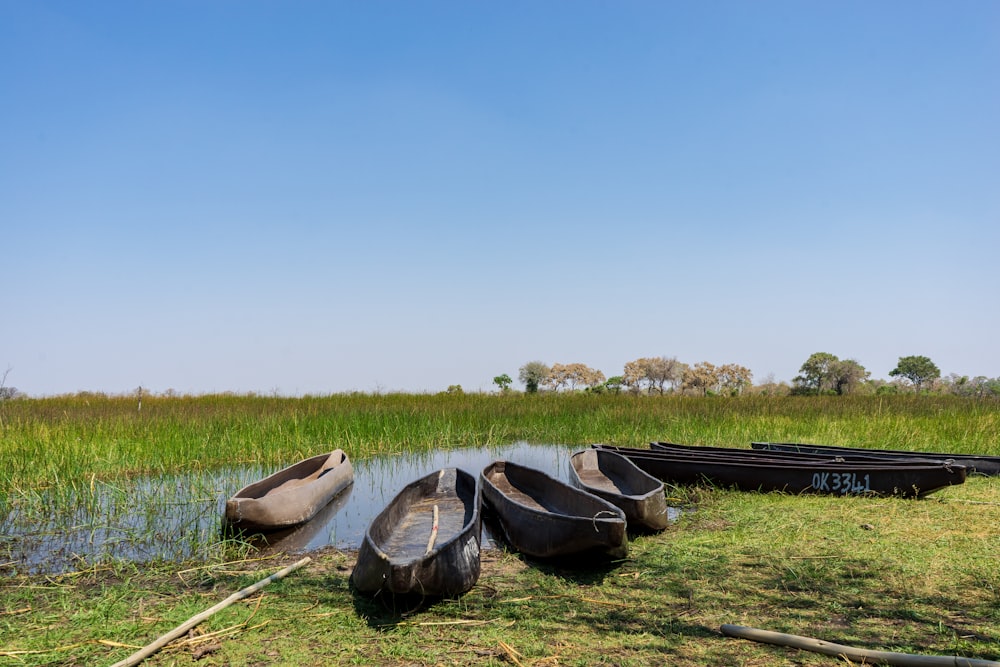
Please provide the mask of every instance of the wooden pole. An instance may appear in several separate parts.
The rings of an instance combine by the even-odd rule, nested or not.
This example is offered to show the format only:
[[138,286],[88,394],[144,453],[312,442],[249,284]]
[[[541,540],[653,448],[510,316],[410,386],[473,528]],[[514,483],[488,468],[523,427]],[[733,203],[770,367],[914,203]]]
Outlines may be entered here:
[[425,553],[428,554],[432,551],[438,533],[439,523],[439,510],[438,505],[433,505],[433,519],[431,532]]
[[305,557],[299,561],[235,593],[209,609],[195,616],[122,661],[115,663],[110,667],[130,667],[137,664],[154,653],[167,644],[185,634],[192,628],[222,609],[257,592],[268,584],[283,578],[311,561],[311,557]]
[[1000,667],[1000,662],[990,660],[974,659],[952,656],[932,656],[870,650],[841,645],[811,638],[728,624],[723,624],[720,629],[724,635],[782,646],[786,646],[828,655],[840,657],[867,664],[885,664],[903,667]]

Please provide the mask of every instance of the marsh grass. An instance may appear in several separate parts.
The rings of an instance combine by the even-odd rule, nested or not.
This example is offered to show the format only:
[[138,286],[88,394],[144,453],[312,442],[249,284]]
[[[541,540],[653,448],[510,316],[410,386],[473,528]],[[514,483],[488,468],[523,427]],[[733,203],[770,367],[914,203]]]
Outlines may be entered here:
[[[703,488],[672,489],[672,495],[699,510],[685,514],[664,533],[634,539],[629,560],[599,566],[544,563],[501,552],[485,553],[482,577],[472,591],[458,599],[399,605],[390,600],[355,595],[348,584],[354,555],[334,550],[315,555],[313,564],[205,622],[196,634],[228,632],[199,664],[349,665],[354,664],[419,665],[830,665],[832,658],[720,636],[719,625],[732,622],[867,648],[921,654],[996,659],[1000,650],[1000,573],[993,555],[1000,550],[1000,483],[980,477],[963,486],[944,489],[936,499],[911,500],[745,493]],[[0,650],[42,651],[18,656],[17,664],[108,664],[134,651],[98,641],[140,646],[225,597],[291,562],[292,557],[194,564],[182,574],[175,568],[118,564],[55,577],[12,579],[1,584],[5,610],[30,610],[0,616]],[[170,665],[190,661],[198,646],[180,642],[148,660],[147,665]]]
[[[354,555],[333,550],[316,555],[313,564],[200,625],[198,633],[224,632],[199,664],[347,665],[351,664],[696,665],[829,665],[831,658],[721,637],[721,623],[736,623],[876,649],[997,659],[1000,653],[1000,479],[976,477],[921,500],[757,494],[698,487],[668,488],[673,505],[694,507],[664,533],[633,539],[629,560],[608,566],[558,567],[495,551],[487,554],[479,584],[465,596],[405,609],[353,594],[348,582]],[[520,441],[582,445],[598,441],[631,446],[658,439],[698,444],[741,445],[753,440],[780,440],[1000,455],[998,404],[946,397],[642,398],[627,396],[341,395],[295,399],[249,397],[144,398],[141,414],[132,399],[92,396],[5,401],[0,442],[0,521],[33,521],[63,502],[67,517],[82,506],[121,501],[127,480],[142,476],[215,471],[234,465],[269,467],[314,452],[320,442],[343,447],[358,459],[387,454]],[[191,563],[110,561],[80,564],[78,571],[48,576],[6,576],[0,579],[0,664],[53,665],[110,664],[151,640],[233,592],[286,565],[289,559],[233,561],[242,545],[219,544],[221,548]],[[198,647],[181,642],[143,664],[164,665],[189,662]],[[156,502],[171,503],[217,490],[208,480],[203,487],[158,490]]]
[[468,394],[411,395],[344,394],[319,397],[290,398],[251,396],[146,397],[139,412],[134,398],[88,395],[4,401],[0,453],[6,464],[0,474],[0,491],[4,494],[45,486],[81,485],[98,480],[245,464],[271,466],[311,454],[322,442],[345,448],[355,460],[397,452],[416,452],[476,445],[504,445],[518,441],[583,445],[598,441],[621,445],[639,445],[652,440],[744,446],[753,440],[792,441],[907,449],[1000,454],[1000,400],[979,401],[943,396],[852,397],[772,397],[708,398],[573,394],[508,395]]

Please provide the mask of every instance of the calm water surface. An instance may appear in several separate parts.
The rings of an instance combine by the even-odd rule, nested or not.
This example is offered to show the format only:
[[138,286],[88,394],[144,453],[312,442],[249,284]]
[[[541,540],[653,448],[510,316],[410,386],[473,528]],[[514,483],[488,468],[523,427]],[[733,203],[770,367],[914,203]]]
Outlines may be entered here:
[[[48,491],[32,501],[43,507],[65,507],[70,509],[48,513],[24,509],[17,503],[0,506],[0,573],[60,573],[113,558],[141,562],[152,560],[180,560],[207,555],[220,538],[221,520],[227,498],[246,485],[277,470],[257,467],[240,467],[132,480],[129,487],[97,483],[88,489]],[[370,522],[407,483],[443,467],[458,467],[476,475],[494,460],[503,459],[534,467],[567,482],[569,459],[578,447],[517,443],[503,447],[460,449],[418,454],[405,454],[352,461],[355,482],[309,522],[298,528],[269,536],[268,543],[260,545],[263,550],[308,551],[331,546],[343,549],[357,549]],[[483,539],[484,549],[493,546],[488,532]],[[37,516],[51,517],[39,524]]]

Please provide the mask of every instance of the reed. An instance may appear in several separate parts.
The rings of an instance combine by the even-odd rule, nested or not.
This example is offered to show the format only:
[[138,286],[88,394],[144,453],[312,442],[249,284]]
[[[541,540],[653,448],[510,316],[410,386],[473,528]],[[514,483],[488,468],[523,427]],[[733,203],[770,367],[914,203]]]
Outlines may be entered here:
[[[830,659],[721,637],[719,624],[735,623],[901,652],[995,658],[1000,626],[1000,570],[996,568],[1000,490],[997,478],[978,478],[921,500],[792,496],[689,487],[668,489],[671,505],[694,506],[664,533],[634,539],[629,560],[600,567],[566,568],[494,553],[485,556],[483,576],[471,593],[403,616],[382,601],[356,597],[348,584],[352,554],[325,550],[310,566],[274,586],[252,607],[235,605],[204,624],[205,633],[236,631],[218,642],[212,664],[247,664],[263,661],[285,664],[596,664],[828,664]],[[357,395],[296,398],[250,396],[144,397],[141,413],[132,398],[91,395],[7,401],[0,405],[0,566],[12,558],[6,525],[51,520],[52,532],[86,514],[106,518],[89,527],[95,537],[114,526],[130,525],[135,533],[112,536],[136,547],[158,538],[149,521],[117,521],[119,514],[164,513],[165,504],[203,502],[202,511],[217,517],[221,480],[236,487],[259,472],[311,454],[323,443],[344,447],[355,460],[399,452],[427,456],[436,449],[517,442],[639,445],[651,440],[744,447],[750,440],[779,440],[1000,455],[997,402],[935,396],[686,398],[607,395]],[[206,600],[218,600],[261,578],[251,564],[230,563],[247,546],[204,535],[191,523],[170,528],[179,556],[200,554],[179,573],[176,563],[109,559],[60,574],[28,576],[8,567],[0,584],[0,652],[20,664],[107,664],[206,608]],[[190,661],[197,649],[179,645],[148,660],[151,665]]]
[[595,442],[636,446],[652,440],[670,440],[683,443],[745,446],[752,440],[792,441],[937,451],[999,454],[1000,401],[939,396],[845,397],[770,397],[706,398],[576,394],[502,395],[480,394],[343,394],[297,398],[221,395],[144,398],[140,412],[133,397],[82,394],[72,396],[4,401],[0,432],[0,457],[6,464],[0,474],[0,503],[7,502],[6,495],[38,487],[87,484],[94,480],[111,481],[126,476],[173,473],[241,464],[271,466],[313,454],[322,443],[345,448],[354,459],[403,452],[409,453],[474,445],[503,445],[518,441],[583,445]]

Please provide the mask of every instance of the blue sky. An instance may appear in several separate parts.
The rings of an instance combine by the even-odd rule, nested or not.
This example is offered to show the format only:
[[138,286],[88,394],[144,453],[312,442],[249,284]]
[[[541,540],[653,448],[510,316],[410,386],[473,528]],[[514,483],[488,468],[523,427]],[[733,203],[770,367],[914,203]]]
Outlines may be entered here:
[[0,297],[0,372],[9,368],[7,384],[35,396],[81,391],[275,392],[290,395],[352,391],[492,390],[492,378],[533,361],[586,364],[612,376],[637,357],[674,356],[686,363],[743,364],[762,380],[790,381],[814,351],[855,359],[883,379],[903,355],[927,355],[947,374],[1000,376],[1000,270],[1000,3],[990,0],[771,1],[300,2],[296,1],[29,2],[0,0],[0,257],[6,278]]

